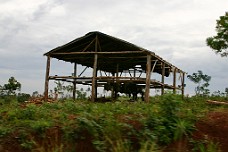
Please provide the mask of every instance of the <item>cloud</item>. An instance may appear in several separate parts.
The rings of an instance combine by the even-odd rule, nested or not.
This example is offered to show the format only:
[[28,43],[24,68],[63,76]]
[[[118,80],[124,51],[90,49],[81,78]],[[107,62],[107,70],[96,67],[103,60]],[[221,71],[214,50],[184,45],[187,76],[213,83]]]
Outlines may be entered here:
[[[222,58],[216,55],[205,45],[205,39],[215,33],[215,28],[216,20],[227,11],[228,1],[224,0],[217,2],[213,0],[203,0],[199,1],[193,0],[175,0],[171,1],[163,0],[127,0],[123,1],[113,0],[108,1],[104,0],[76,0],[78,1],[70,0],[65,1],[61,0],[14,0],[0,1],[0,63],[0,84],[6,83],[10,76],[14,76],[23,82],[24,86],[22,90],[26,92],[31,92],[37,90],[43,92],[43,85],[46,62],[46,58],[42,55],[46,52],[56,47],[64,44],[91,31],[97,30],[133,43],[144,48],[151,50],[166,60],[179,67],[190,74],[198,70],[202,70],[205,73],[212,76],[211,84],[211,88],[216,90],[225,88],[227,80],[227,58]],[[70,74],[72,70],[72,65],[59,63],[54,58],[51,69],[52,74],[59,73]],[[193,85],[187,81],[190,87],[187,92],[192,92]]]

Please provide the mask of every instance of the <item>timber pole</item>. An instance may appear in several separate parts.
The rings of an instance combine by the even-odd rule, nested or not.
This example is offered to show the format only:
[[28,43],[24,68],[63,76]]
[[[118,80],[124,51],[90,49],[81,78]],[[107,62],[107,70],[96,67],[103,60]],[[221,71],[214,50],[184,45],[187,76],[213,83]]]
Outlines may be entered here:
[[149,103],[147,102],[149,102],[150,88],[150,83],[151,69],[151,55],[147,55],[147,59],[146,70],[146,80],[145,95],[145,102]]
[[47,56],[46,70],[45,83],[44,98],[45,101],[49,100],[48,99],[48,94],[49,84],[49,80],[50,66],[50,56]]
[[[119,84],[118,80],[119,74],[118,75],[119,71],[119,64],[117,64],[116,67],[116,82],[115,80],[116,87],[114,89],[114,99],[117,99],[118,95],[117,97],[118,93],[118,84]],[[113,88],[115,86],[114,84]]]
[[185,74],[186,73],[182,72],[182,77],[183,75],[182,82],[182,90],[181,88],[182,92],[182,100],[184,98],[184,94],[185,80]]
[[92,85],[92,86],[91,101],[94,102],[95,102],[95,101],[97,97],[97,79],[96,81],[97,73],[97,66],[98,52],[97,53],[98,49],[98,38],[96,35],[95,42],[95,50],[94,59],[93,70]]
[[176,68],[174,68],[173,75],[173,94],[176,94]]
[[166,63],[162,62],[162,82],[161,95],[165,94],[164,93],[164,82],[165,68],[165,64]]
[[73,100],[77,99],[76,98],[76,82],[77,68],[77,63],[74,63],[74,70],[73,77],[74,75],[73,88]]
[[[114,92],[114,87],[113,85],[111,88],[111,97],[113,100],[115,95],[114,94],[115,90]],[[115,75],[115,73],[112,73],[112,77],[116,76]],[[112,83],[114,86],[114,81],[115,82],[113,78]]]
[[96,91],[97,93],[96,88],[97,90],[96,86],[97,88],[96,83],[96,77],[97,73],[96,75],[97,71],[97,61],[98,55],[96,54],[95,53],[94,58],[93,72],[92,83],[92,93],[91,98],[92,102],[95,102],[96,96]]

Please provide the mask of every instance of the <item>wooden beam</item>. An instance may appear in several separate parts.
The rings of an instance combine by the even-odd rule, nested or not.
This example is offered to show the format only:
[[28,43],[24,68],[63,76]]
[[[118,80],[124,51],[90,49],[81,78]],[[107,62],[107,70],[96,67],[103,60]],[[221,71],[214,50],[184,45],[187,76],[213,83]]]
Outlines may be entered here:
[[146,70],[146,82],[145,93],[145,97],[144,97],[146,102],[149,102],[150,90],[150,84],[151,80],[150,82],[151,70],[151,55],[147,55],[147,59]]
[[162,62],[162,81],[161,79],[162,82],[161,95],[165,94],[164,93],[164,80],[165,76],[164,78],[165,74],[165,64],[166,63]]
[[60,78],[65,79],[92,79],[92,77],[79,77],[75,76],[77,77],[71,76],[49,76],[49,79],[56,79]]
[[[76,98],[76,79],[74,79],[73,82],[73,100],[77,99]],[[74,63],[74,71],[73,76],[76,77],[77,73],[77,63]]]
[[78,76],[79,77],[83,74],[88,67],[86,66],[84,69]]
[[82,52],[85,52],[87,48],[88,49],[92,43],[95,43],[93,42],[97,39],[96,38],[92,40],[89,45],[88,45],[84,48]]
[[152,68],[151,72],[153,72],[157,63],[158,60],[155,60],[155,61]]
[[59,53],[51,53],[51,55],[72,55],[77,54],[75,55],[80,54],[131,54],[146,53],[143,51],[117,51],[113,52],[67,52],[61,53],[63,52]]
[[48,99],[48,94],[49,84],[49,80],[50,66],[50,58],[51,60],[50,56],[47,56],[46,70],[45,83],[44,98],[45,101],[49,100]]

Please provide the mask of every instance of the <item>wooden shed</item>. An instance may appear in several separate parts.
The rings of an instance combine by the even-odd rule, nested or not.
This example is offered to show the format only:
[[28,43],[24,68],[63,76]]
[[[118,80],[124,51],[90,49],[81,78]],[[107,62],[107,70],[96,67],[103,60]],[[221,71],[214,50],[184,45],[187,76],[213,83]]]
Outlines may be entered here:
[[[163,95],[165,89],[172,89],[175,93],[177,89],[181,90],[183,96],[184,94],[184,84],[185,72],[168,62],[164,60],[153,52],[128,42],[106,34],[96,31],[94,32],[90,32],[85,35],[74,40],[66,44],[56,48],[44,54],[47,58],[46,72],[45,87],[45,101],[48,97],[49,85],[49,80],[60,80],[65,81],[72,82],[74,87],[73,98],[75,97],[76,84],[92,85],[91,94],[91,100],[96,102],[97,94],[97,87],[104,87],[104,85],[111,82],[113,84],[120,84],[124,83],[131,82],[141,87],[145,87],[145,101],[148,102],[150,94],[150,89],[155,88],[160,88]],[[74,63],[73,75],[69,76],[50,76],[50,66],[51,58],[62,60],[67,62]],[[82,77],[81,78],[80,74],[76,76],[77,70],[77,63],[87,68],[88,67],[92,68],[92,76]],[[173,79],[173,84],[165,84],[164,77],[169,77],[172,72]],[[161,74],[161,80],[156,80],[151,78],[155,72]],[[179,85],[176,84],[176,79],[178,72],[181,79],[181,84]],[[136,76],[136,72],[141,73]],[[123,74],[124,73],[128,73],[127,76]],[[101,70],[104,74],[99,73]]]

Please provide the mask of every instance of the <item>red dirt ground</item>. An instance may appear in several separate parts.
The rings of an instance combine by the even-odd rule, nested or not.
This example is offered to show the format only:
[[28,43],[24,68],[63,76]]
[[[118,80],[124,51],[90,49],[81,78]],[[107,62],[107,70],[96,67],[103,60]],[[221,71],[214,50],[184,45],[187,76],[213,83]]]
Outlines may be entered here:
[[[218,112],[212,112],[208,113],[206,117],[196,123],[196,131],[192,133],[192,138],[196,141],[202,141],[206,140],[209,141],[213,141],[214,143],[218,143],[220,151],[223,152],[228,152],[228,111],[222,111]],[[16,152],[14,151],[22,152],[26,152],[26,150],[22,148],[15,137],[13,135],[0,142],[0,152]],[[189,141],[186,138],[179,141],[177,141],[171,144],[165,149],[164,148],[164,152],[191,152],[192,146]],[[91,149],[88,151],[95,151],[95,149]],[[86,148],[90,147],[88,143]]]
[[[228,152],[228,111],[223,111],[221,112],[212,112],[208,113],[206,117],[196,123],[196,130],[197,131],[193,132],[192,137],[195,141],[211,141],[214,143],[218,143],[218,145],[220,152]],[[192,148],[189,143],[190,142],[185,139],[182,139],[182,140],[175,142],[169,145],[164,151],[167,152],[190,152]]]
[[228,111],[224,112],[212,112],[208,114],[207,118],[197,123],[196,126],[198,130],[193,134],[193,138],[197,140],[203,139],[207,138],[207,139],[219,144],[220,150],[223,152],[228,152]]

